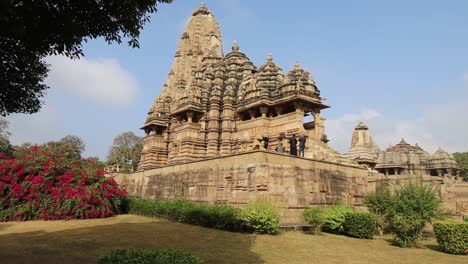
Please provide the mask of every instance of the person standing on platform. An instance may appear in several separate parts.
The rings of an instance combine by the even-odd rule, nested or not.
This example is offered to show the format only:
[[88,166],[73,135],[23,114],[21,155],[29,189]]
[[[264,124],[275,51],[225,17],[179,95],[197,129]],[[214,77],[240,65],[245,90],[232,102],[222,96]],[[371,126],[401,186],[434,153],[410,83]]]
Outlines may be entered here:
[[289,139],[290,153],[290,155],[297,156],[297,140],[295,134],[294,135],[293,133],[292,138]]
[[301,135],[299,139],[299,155],[300,157],[304,157],[305,145],[306,141],[306,137],[303,135]]
[[283,143],[281,142],[280,141],[276,147],[276,152],[281,153],[285,152],[284,151]]

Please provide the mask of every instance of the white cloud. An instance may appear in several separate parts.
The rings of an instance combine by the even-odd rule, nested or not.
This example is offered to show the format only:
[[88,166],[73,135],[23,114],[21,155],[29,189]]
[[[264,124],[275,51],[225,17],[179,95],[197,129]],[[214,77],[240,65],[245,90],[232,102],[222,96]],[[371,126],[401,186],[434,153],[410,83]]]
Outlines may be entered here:
[[327,120],[325,124],[327,133],[330,140],[330,145],[341,152],[346,152],[350,146],[352,133],[356,124],[360,121],[364,122],[369,128],[374,139],[381,149],[385,149],[391,144],[397,144],[402,137],[408,142],[412,144],[418,143],[421,147],[430,152],[434,152],[439,146],[449,152],[468,151],[468,114],[468,105],[462,101],[449,104],[432,105],[424,110],[420,117],[413,120],[396,120],[388,118],[374,110],[366,110],[359,113],[345,114],[340,118]]
[[19,145],[26,142],[37,143],[42,143],[53,140],[56,140],[64,136],[63,119],[59,111],[54,106],[44,105],[40,112],[31,115],[19,114],[15,114],[7,117],[7,119],[10,123],[9,130],[11,133],[10,141],[14,144]]
[[71,60],[63,56],[52,56],[47,58],[47,62],[51,65],[49,76],[45,82],[54,90],[60,91],[68,95],[78,96],[108,105],[121,106],[129,105],[133,103],[138,92],[138,84],[135,78],[119,64],[118,60],[112,59],[89,59]]

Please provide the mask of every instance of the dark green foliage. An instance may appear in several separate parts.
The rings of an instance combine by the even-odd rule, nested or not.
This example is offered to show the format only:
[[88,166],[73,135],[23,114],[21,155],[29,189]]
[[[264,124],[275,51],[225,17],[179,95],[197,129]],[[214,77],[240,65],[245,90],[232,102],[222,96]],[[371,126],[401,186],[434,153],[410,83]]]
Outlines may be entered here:
[[364,204],[369,210],[371,212],[376,216],[378,232],[381,236],[388,228],[388,219],[392,214],[394,205],[393,204],[393,199],[391,193],[387,190],[383,189],[379,189],[374,193],[368,194],[364,199]]
[[393,195],[385,190],[379,190],[375,193],[369,195],[364,199],[364,203],[369,209],[373,213],[377,216],[377,221],[380,232],[388,228],[394,235],[394,243],[402,247],[414,247],[421,234],[425,224],[443,216],[443,212],[441,209],[441,200],[435,189],[430,186],[423,186],[409,185],[401,188]]
[[242,224],[246,227],[247,231],[259,233],[264,233],[273,234],[278,232],[280,223],[279,210],[275,204],[271,200],[265,199],[260,199],[253,203],[249,204],[241,210],[239,217],[242,222]]
[[175,221],[197,225],[212,228],[216,228],[226,230],[239,231],[242,229],[241,222],[238,217],[240,210],[236,208],[226,205],[219,205],[197,204],[185,200],[165,201],[160,201],[138,198],[129,198],[123,202],[124,210],[131,214],[141,215],[155,217],[164,217]]
[[409,215],[417,217],[426,222],[430,222],[434,218],[438,217],[441,213],[441,200],[436,191],[432,186],[426,185],[424,186],[408,185],[396,191],[394,199],[394,206],[393,210],[395,214],[405,215]]
[[174,0],[104,0],[100,1],[90,0],[71,1],[55,0],[32,1],[4,0],[0,2],[0,115],[4,116],[13,113],[34,113],[40,109],[45,91],[48,87],[44,83],[48,70],[48,66],[43,59],[48,55],[54,55],[61,54],[71,58],[78,58],[83,55],[82,44],[90,39],[102,38],[108,43],[120,43],[124,40],[128,40],[128,44],[133,47],[139,47],[138,38],[143,27],[149,20],[149,14],[157,12],[156,7],[158,3],[170,3]]
[[439,245],[443,251],[448,253],[455,254],[468,254],[468,222],[457,222],[442,221],[434,223],[433,227],[436,238]]
[[202,259],[185,252],[180,251],[173,249],[127,249],[123,250],[113,250],[109,256],[105,256],[98,259],[97,263],[100,264],[168,264],[201,264],[205,263]]
[[345,217],[344,225],[343,226],[345,234],[352,237],[368,239],[372,239],[376,229],[376,217],[372,213],[362,212],[353,212],[351,213],[347,213]]
[[396,244],[402,247],[414,247],[418,239],[421,235],[423,229],[426,223],[430,222],[441,215],[441,200],[432,187],[428,186],[421,186],[409,185],[402,188],[395,193],[392,212],[389,223],[390,228],[394,235],[394,240]]
[[464,219],[464,222],[467,222],[468,224],[468,217],[464,217],[463,221]]
[[468,181],[468,152],[464,152],[460,153],[456,152],[458,153],[453,153],[453,155],[455,158],[457,162],[460,169],[460,175],[463,179],[464,181]]
[[[0,70],[0,99],[0,115],[5,116],[12,113],[35,113],[40,109],[45,92],[48,87],[43,83],[47,76],[48,66],[43,60],[44,55],[26,47],[22,41],[8,38],[4,36],[4,31],[0,35]],[[5,29],[3,18],[1,3],[0,6],[0,31]]]
[[323,214],[323,208],[319,207],[311,207],[313,208],[308,208],[304,211],[303,215],[305,222],[311,225],[312,232],[316,234],[320,233],[322,227],[324,223]]
[[392,231],[394,235],[394,243],[401,247],[414,247],[417,241],[420,237],[423,229],[425,225],[425,221],[415,215],[407,215],[395,214],[390,220],[390,226]]
[[232,231],[243,231],[263,233],[276,233],[279,228],[279,216],[276,207],[270,202],[261,201],[248,205],[243,209],[236,208],[228,205],[221,205],[199,204],[184,200],[160,201],[133,197],[126,200],[122,201],[122,210],[132,214],[154,217],[162,217],[179,222]]
[[324,221],[323,226],[323,230],[334,233],[343,233],[344,229],[343,227],[345,220],[345,218],[346,214],[354,212],[352,208],[346,205],[334,205],[336,206],[332,206],[324,208],[322,215],[323,221]]
[[189,210],[186,217],[186,222],[192,224],[200,225],[206,227],[226,230],[237,231],[241,230],[241,221],[238,217],[239,213],[239,209],[226,205],[197,205],[197,206]]

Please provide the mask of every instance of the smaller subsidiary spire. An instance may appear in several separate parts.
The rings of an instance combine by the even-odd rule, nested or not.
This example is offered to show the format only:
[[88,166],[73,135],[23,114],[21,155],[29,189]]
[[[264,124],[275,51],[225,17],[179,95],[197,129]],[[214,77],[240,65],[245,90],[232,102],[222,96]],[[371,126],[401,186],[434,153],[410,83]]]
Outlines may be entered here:
[[207,7],[206,8],[205,2],[201,2],[200,7],[194,11],[192,15],[195,16],[200,15],[198,14],[203,14],[208,15],[206,14],[211,14],[211,13]]
[[232,49],[234,51],[239,51],[239,46],[237,40],[235,40],[233,44]]
[[444,150],[439,146],[436,152],[437,153],[445,153],[445,150]]
[[368,128],[364,123],[360,121],[355,128],[355,130],[368,130]]
[[269,53],[267,59],[268,62],[272,62],[273,60],[272,53]]
[[295,71],[296,70],[300,69],[300,65],[299,62],[295,62],[294,67]]

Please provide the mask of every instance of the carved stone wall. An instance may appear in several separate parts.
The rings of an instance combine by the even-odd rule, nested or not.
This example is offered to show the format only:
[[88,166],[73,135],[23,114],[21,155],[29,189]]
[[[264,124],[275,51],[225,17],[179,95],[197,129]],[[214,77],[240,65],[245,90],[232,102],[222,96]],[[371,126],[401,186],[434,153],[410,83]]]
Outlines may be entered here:
[[302,211],[306,206],[332,204],[340,202],[355,206],[361,206],[363,197],[367,190],[367,182],[368,170],[360,166],[347,166],[334,163],[294,157],[261,151],[256,151],[224,157],[170,166],[128,174],[119,174],[115,178],[131,195],[155,199],[173,199],[180,198],[200,202],[231,204],[240,206],[256,200],[260,197],[270,197],[284,209],[282,223],[302,223]]

